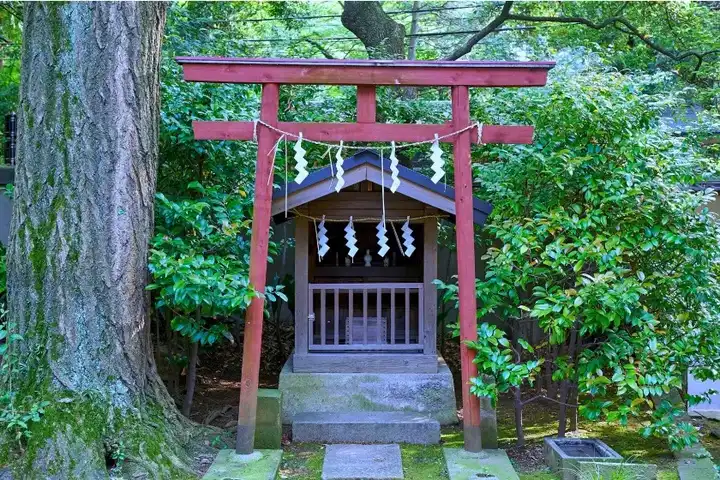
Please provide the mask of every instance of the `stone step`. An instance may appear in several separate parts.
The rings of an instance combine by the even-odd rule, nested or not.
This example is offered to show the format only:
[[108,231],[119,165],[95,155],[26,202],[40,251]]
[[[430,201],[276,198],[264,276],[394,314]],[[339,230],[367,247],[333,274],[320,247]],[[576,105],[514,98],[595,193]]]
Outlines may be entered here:
[[398,444],[382,445],[341,445],[335,444],[327,446],[322,471],[322,480],[401,480],[405,478],[402,467],[401,451]]
[[292,426],[293,440],[297,442],[328,443],[378,443],[383,444],[392,443],[437,444],[440,440],[440,426],[438,421],[419,414],[400,412],[361,412],[327,413],[309,412],[295,415]]

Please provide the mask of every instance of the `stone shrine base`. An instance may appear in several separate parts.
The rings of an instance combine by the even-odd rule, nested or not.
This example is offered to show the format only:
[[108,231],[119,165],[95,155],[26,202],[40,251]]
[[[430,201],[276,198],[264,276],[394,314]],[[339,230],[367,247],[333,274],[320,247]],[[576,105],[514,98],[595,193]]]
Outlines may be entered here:
[[417,413],[436,420],[442,425],[457,424],[456,405],[453,378],[445,362],[439,359],[438,373],[296,373],[292,371],[292,356],[280,373],[279,388],[282,394],[282,408],[283,424],[292,424],[295,416],[301,413],[339,412],[398,412]]

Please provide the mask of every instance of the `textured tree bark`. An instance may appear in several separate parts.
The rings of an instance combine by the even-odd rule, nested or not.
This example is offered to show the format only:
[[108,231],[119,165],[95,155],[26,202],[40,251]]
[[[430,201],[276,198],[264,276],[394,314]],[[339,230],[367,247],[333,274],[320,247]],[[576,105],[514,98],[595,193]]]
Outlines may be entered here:
[[129,468],[137,468],[156,478],[177,478],[189,474],[180,444],[185,425],[157,373],[152,348],[146,296],[148,242],[153,230],[153,208],[158,154],[160,49],[167,5],[154,2],[71,3],[26,3],[25,9],[16,187],[8,266],[10,320],[25,339],[18,346],[25,368],[17,367],[13,384],[21,395],[52,402],[37,425],[17,468],[23,469],[22,478],[107,478],[105,458],[107,446],[121,441]]
[[523,418],[522,414],[523,410],[522,391],[520,387],[516,387],[513,389],[514,399],[514,414],[516,430],[517,440],[516,445],[519,447],[523,447],[525,444]]
[[[568,403],[570,399],[571,385],[571,379],[565,379],[561,381],[560,392],[560,405],[558,425],[558,437],[565,437],[567,430],[567,417]],[[571,362],[577,369],[576,354],[579,336],[577,320],[571,331],[568,349],[568,362]]]
[[182,408],[182,412],[186,417],[190,418],[191,409],[193,401],[196,382],[197,370],[198,350],[199,346],[198,342],[191,342],[190,349],[190,353],[188,365],[188,370],[186,380],[186,391]]
[[[521,385],[517,387],[513,388],[514,404],[514,413],[517,441],[516,445],[522,448],[525,444],[523,417],[523,412],[524,404],[522,398],[522,390]],[[514,351],[519,353],[521,350],[519,343],[520,335],[520,319],[517,319],[512,329],[511,328]],[[517,354],[517,362],[521,361],[520,353]]]
[[416,36],[419,31],[419,16],[420,2],[417,0],[413,2],[412,10],[411,29],[411,36],[409,40],[408,49],[408,54],[407,56],[408,60],[416,60],[417,40],[417,36]]
[[375,1],[345,1],[343,5],[343,12],[341,18],[342,25],[356,35],[366,48],[369,58],[374,59],[405,59],[404,41],[405,37],[405,30],[403,25],[394,21],[391,17],[384,12],[379,2]]
[[547,346],[548,357],[545,363],[545,376],[547,387],[547,396],[551,399],[556,399],[558,387],[556,382],[552,379],[552,366],[554,362],[558,355],[558,348],[555,346]]

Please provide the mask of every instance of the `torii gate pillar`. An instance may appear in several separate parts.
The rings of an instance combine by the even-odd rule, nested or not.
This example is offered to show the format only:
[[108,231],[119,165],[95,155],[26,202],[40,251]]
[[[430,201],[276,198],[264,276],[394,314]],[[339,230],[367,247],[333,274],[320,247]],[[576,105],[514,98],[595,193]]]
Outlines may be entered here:
[[[203,58],[181,57],[176,59],[182,66],[186,81],[263,84],[260,119],[265,125],[249,122],[193,122],[195,138],[199,140],[251,140],[258,131],[258,149],[251,247],[250,282],[258,293],[265,290],[272,190],[272,150],[278,136],[269,126],[295,136],[301,131],[305,139],[326,142],[416,142],[432,139],[435,134],[449,136],[442,141],[453,142],[459,296],[463,410],[464,416],[464,446],[467,451],[476,452],[481,449],[479,398],[470,393],[470,379],[478,375],[473,353],[466,346],[465,341],[477,339],[474,238],[472,195],[471,142],[532,144],[533,127],[485,125],[481,132],[464,131],[455,135],[451,134],[470,126],[469,87],[528,87],[545,85],[548,70],[554,66],[554,62],[395,61],[352,60]],[[357,123],[299,123],[278,121],[279,84],[357,85],[358,89]],[[375,87],[380,85],[400,87],[444,86],[452,88],[452,124],[379,124],[375,122]],[[252,300],[246,318],[236,452],[243,455],[253,452],[264,304],[264,298],[258,297]]]
[[[470,132],[466,131],[456,136],[453,143],[454,179],[456,215],[456,233],[459,311],[461,372],[462,384],[464,443],[465,451],[478,452],[482,449],[480,429],[480,398],[470,393],[470,379],[478,375],[477,367],[473,362],[474,355],[464,341],[477,339],[477,316],[475,274],[475,265],[471,152]],[[451,91],[452,111],[452,121],[454,129],[459,130],[470,123],[469,90],[467,86],[454,86]]]
[[[243,357],[236,443],[236,453],[249,454],[253,452],[257,405],[257,394],[259,383],[260,358],[262,343],[262,333],[264,310],[264,297],[255,297],[246,312],[243,348]],[[258,131],[258,141],[253,218],[251,238],[251,257],[249,277],[250,283],[257,291],[264,292],[266,283],[267,265],[273,182],[271,177],[273,161],[270,156],[277,140],[277,134],[266,127]],[[279,85],[274,83],[263,84],[261,98],[260,119],[271,125],[277,125],[279,104]]]

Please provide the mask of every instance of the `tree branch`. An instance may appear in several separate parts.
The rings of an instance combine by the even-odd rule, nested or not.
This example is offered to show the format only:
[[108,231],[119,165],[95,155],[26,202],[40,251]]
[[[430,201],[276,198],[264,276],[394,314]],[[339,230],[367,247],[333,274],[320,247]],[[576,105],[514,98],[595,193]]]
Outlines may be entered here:
[[651,40],[648,36],[644,34],[627,19],[619,16],[614,16],[597,23],[583,17],[551,16],[536,16],[520,14],[508,14],[506,21],[540,22],[549,23],[579,24],[595,30],[601,30],[608,27],[612,27],[626,34],[631,35],[639,39],[647,46],[653,50],[675,61],[681,61],[691,57],[694,57],[700,60],[709,55],[720,53],[720,49],[711,50],[703,52],[692,50],[684,52],[675,52]]
[[509,21],[516,21],[544,23],[578,24],[596,30],[601,30],[608,27],[612,27],[621,32],[639,39],[649,48],[677,62],[692,58],[697,60],[692,74],[694,79],[706,56],[720,54],[720,49],[714,49],[706,51],[689,50],[682,52],[674,51],[659,44],[644,34],[627,19],[620,15],[628,5],[628,2],[624,2],[613,16],[599,22],[595,22],[583,17],[559,16],[539,16],[510,13],[514,2],[506,1],[499,15],[449,55],[444,60],[456,60],[469,53],[476,44],[492,33],[499,30],[502,25]]
[[468,39],[465,44],[457,48],[449,55],[444,58],[446,60],[456,60],[469,53],[476,44],[492,33],[506,21],[509,17],[513,2],[511,1],[506,1],[503,6],[501,13],[491,21],[481,30]]
[[0,4],[0,8],[1,7],[17,19],[21,21],[23,20],[22,15],[13,8],[8,5],[2,4]]
[[309,38],[304,38],[305,41],[319,50],[322,55],[327,59],[335,59],[335,57],[321,44],[317,41],[313,39]]

